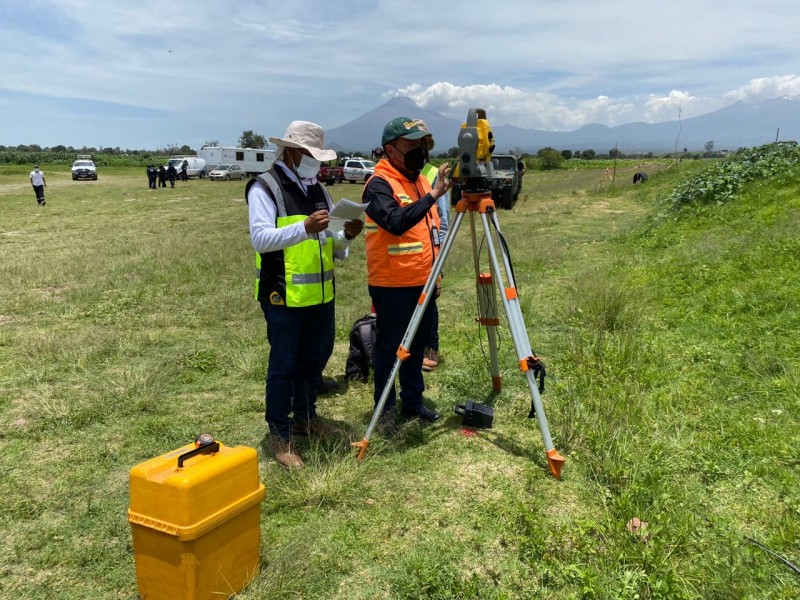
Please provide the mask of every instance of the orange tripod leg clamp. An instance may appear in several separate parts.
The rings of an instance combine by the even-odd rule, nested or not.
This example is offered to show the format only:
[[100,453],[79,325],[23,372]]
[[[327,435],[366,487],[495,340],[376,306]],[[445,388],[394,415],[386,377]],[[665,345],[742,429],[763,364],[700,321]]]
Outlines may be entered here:
[[555,448],[554,448],[546,452],[547,456],[548,463],[550,471],[557,480],[561,480],[561,470],[563,465],[565,461],[565,458],[559,454]]
[[359,449],[356,456],[357,461],[361,462],[364,459],[370,442],[366,438],[359,442],[352,442],[351,446]]

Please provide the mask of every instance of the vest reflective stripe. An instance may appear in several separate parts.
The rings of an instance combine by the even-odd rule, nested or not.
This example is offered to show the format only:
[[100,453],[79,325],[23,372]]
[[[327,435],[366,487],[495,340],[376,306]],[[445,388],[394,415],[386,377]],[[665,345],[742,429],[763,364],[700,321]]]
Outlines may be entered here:
[[261,255],[258,253],[256,253],[256,276],[254,290],[254,297],[257,301],[259,295],[259,291],[261,272]]
[[[395,235],[383,229],[366,214],[365,219],[365,240],[369,285],[384,287],[408,287],[424,285],[430,273],[438,248],[432,243],[433,235],[432,228],[440,228],[439,214],[434,205],[424,218],[400,236]],[[394,168],[385,158],[376,165],[374,177],[379,177],[390,185],[395,201],[401,206],[409,206],[431,191],[430,185],[427,179],[421,176],[412,182]]]
[[292,285],[299,285],[318,284],[324,281],[332,281],[334,276],[334,272],[332,269],[321,274],[320,273],[306,274],[292,274]]
[[387,246],[388,252],[391,255],[413,254],[417,253],[421,253],[425,250],[422,242],[416,242],[412,243],[407,243]]
[[[334,300],[334,284],[333,236],[323,232],[320,236],[325,238],[322,243],[317,239],[309,239],[281,250],[283,256],[285,289],[281,290],[285,305],[289,307],[298,307],[318,305]],[[308,215],[288,215],[286,203],[281,186],[273,173],[269,172],[257,178],[260,183],[266,185],[276,205],[277,210],[276,227],[283,228],[304,221]],[[262,262],[262,256],[256,253],[256,266],[257,270],[255,296],[259,299]],[[323,186],[324,194],[329,201],[330,197]]]
[[[284,301],[288,307],[296,307],[317,305],[333,299],[333,238],[325,236],[324,246],[316,239],[306,240],[284,249],[285,276],[286,288]],[[293,215],[295,216],[279,217],[276,224],[281,227],[304,221],[307,215]],[[317,285],[308,285],[314,281]]]
[[427,162],[420,173],[426,178],[432,187],[438,175],[438,169],[431,164]]

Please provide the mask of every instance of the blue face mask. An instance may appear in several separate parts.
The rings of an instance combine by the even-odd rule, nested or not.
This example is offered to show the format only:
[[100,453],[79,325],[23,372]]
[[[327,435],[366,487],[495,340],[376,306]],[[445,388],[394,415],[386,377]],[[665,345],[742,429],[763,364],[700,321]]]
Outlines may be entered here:
[[321,166],[321,162],[309,156],[303,155],[300,162],[296,167],[297,176],[303,179],[311,179],[317,176]]

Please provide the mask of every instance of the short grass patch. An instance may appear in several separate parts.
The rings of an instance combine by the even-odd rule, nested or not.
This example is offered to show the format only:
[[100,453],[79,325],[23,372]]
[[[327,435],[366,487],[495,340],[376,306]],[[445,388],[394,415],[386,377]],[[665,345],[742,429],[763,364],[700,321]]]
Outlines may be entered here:
[[[47,166],[47,207],[37,207],[23,168],[0,173],[0,535],[0,596],[23,598],[136,598],[136,580],[127,511],[130,467],[185,444],[204,431],[229,444],[256,447],[267,498],[261,506],[262,567],[240,598],[456,599],[599,598],[797,598],[800,578],[748,538],[799,564],[800,316],[798,167],[749,183],[723,204],[677,211],[665,209],[664,197],[705,168],[703,161],[648,165],[649,181],[635,187],[628,178],[639,165],[621,164],[617,180],[600,184],[601,170],[528,172],[518,205],[498,216],[512,259],[531,345],[549,368],[543,398],[556,447],[567,459],[561,482],[549,476],[538,428],[527,416],[531,401],[506,328],[499,329],[503,390],[491,394],[486,335],[478,327],[471,243],[466,219],[446,267],[440,304],[442,365],[426,377],[426,396],[446,417],[430,428],[406,421],[395,439],[374,438],[365,462],[356,464],[350,442],[361,438],[372,412],[372,384],[343,380],[348,330],[369,309],[363,239],[353,242],[350,260],[337,265],[336,348],[325,374],[339,378],[340,391],[320,399],[319,410],[346,431],[339,439],[298,442],[308,468],[298,473],[283,472],[264,451],[263,393],[268,349],[263,318],[252,296],[255,271],[241,182],[191,181],[151,192],[143,168],[104,167],[97,182],[71,182],[67,166]],[[469,398],[495,407],[495,428],[465,436],[453,408]],[[359,199],[364,184],[329,187],[335,198]],[[632,532],[628,524],[635,517],[648,525]]]

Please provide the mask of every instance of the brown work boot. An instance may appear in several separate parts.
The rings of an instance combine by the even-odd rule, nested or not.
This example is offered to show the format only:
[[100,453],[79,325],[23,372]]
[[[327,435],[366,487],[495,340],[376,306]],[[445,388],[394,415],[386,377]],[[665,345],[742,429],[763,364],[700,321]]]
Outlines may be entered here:
[[440,361],[440,357],[438,351],[434,349],[430,348],[426,348],[424,354],[422,365],[422,370],[428,372],[432,371],[438,366]]
[[331,437],[340,436],[344,433],[342,429],[335,425],[327,422],[320,418],[316,418],[308,423],[292,423],[292,435],[323,437]]
[[286,441],[276,437],[272,437],[269,442],[269,450],[273,455],[277,463],[288,469],[296,469],[303,468],[304,464],[300,456],[296,451],[291,441]]

